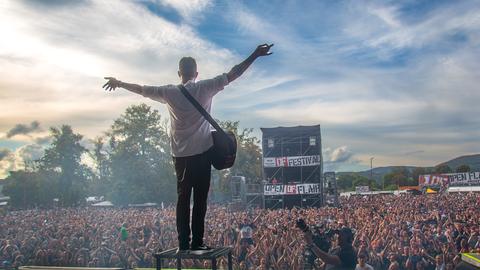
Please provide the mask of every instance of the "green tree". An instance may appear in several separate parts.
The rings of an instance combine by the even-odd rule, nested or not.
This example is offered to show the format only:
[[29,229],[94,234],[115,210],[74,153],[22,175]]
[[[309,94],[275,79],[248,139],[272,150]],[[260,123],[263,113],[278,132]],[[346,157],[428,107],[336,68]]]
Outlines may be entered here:
[[383,190],[397,190],[398,188],[398,186],[394,184],[389,185],[385,186],[385,189]]
[[392,172],[391,173],[385,174],[384,177],[383,181],[384,181],[383,185],[386,187],[387,186],[395,186],[397,187],[405,185],[402,183],[406,182],[407,178],[404,175]]
[[394,176],[395,174],[391,172],[386,174],[383,177],[383,184],[385,187],[388,186],[394,185],[398,187],[399,186],[395,183]]
[[459,173],[470,172],[471,170],[470,166],[465,164],[464,164],[462,165],[461,165],[456,168],[456,172]]
[[441,164],[437,166],[436,166],[434,170],[435,173],[451,173],[454,171],[446,164]]
[[376,181],[369,178],[361,175],[357,173],[352,173],[348,174],[340,174],[337,180],[337,190],[342,191],[354,191],[356,186],[368,186],[371,190],[375,190],[378,189],[378,185],[377,185]]
[[4,186],[3,191],[4,194],[10,197],[10,202],[13,207],[26,208],[34,206],[38,201],[38,193],[39,183],[40,182],[36,181],[34,173],[22,170],[9,172],[11,173],[5,180],[7,184]]
[[412,175],[413,180],[415,180],[417,184],[415,185],[418,185],[418,180],[420,175],[428,174],[427,173],[427,172],[425,168],[421,167],[417,167],[413,170]]
[[112,183],[111,172],[111,165],[109,157],[109,153],[105,149],[104,138],[98,137],[93,141],[95,147],[90,151],[90,155],[94,162],[93,175],[92,180],[89,191],[89,195],[100,196],[106,195],[109,191]]
[[384,183],[383,184],[385,187],[390,186],[396,186],[397,188],[400,186],[404,186],[417,185],[418,181],[419,180],[414,180],[411,173],[410,172],[406,167],[401,166],[393,169],[391,173],[385,174],[383,179]]
[[50,171],[38,170],[33,175],[38,182],[37,199],[38,205],[43,206],[51,206],[54,199],[59,197],[58,195],[61,191],[61,187],[59,181],[58,173]]
[[227,170],[218,171],[214,170],[212,173],[212,179],[219,179],[220,185],[219,187],[212,186],[213,188],[220,192],[227,193],[230,188],[230,176],[244,176],[248,183],[259,184],[262,180],[262,153],[259,145],[260,143],[259,139],[252,135],[253,132],[253,128],[247,128],[241,129],[239,121],[217,121],[224,130],[231,131],[234,133],[237,139],[237,154],[234,166]]
[[83,136],[79,134],[75,134],[70,126],[66,125],[62,125],[59,129],[54,127],[50,129],[53,139],[51,146],[45,152],[44,156],[39,160],[40,166],[40,170],[53,179],[58,179],[58,196],[61,205],[66,206],[76,205],[84,199],[87,182],[87,178],[91,175],[88,168],[81,163],[82,157],[86,150],[80,143]]
[[174,175],[174,171],[166,125],[157,110],[153,110],[145,104],[130,106],[120,118],[116,119],[108,133],[111,151],[109,158],[111,174],[111,191],[108,195],[113,202],[117,204],[139,203],[150,202],[174,201],[176,197],[176,179]]
[[340,191],[352,191],[353,189],[353,182],[354,176],[353,178],[351,174],[340,174],[337,179],[337,189]]
[[353,177],[353,181],[352,183],[354,188],[358,186],[367,186],[372,190],[373,190],[377,189],[377,185],[375,181],[375,180],[369,178],[361,175],[359,174],[354,174]]
[[221,121],[220,126],[226,130],[232,131],[236,135],[237,141],[237,155],[234,166],[229,171],[234,175],[238,175],[245,176],[250,181],[256,183],[260,183],[262,179],[262,154],[260,146],[260,140],[252,135],[253,129],[251,128],[245,128],[240,131],[239,125],[239,121],[230,121]]

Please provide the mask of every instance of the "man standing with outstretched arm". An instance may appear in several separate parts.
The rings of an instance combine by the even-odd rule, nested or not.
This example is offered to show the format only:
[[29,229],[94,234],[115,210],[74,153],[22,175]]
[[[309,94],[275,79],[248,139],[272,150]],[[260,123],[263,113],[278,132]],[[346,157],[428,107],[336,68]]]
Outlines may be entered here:
[[[177,177],[177,198],[176,218],[179,246],[177,252],[182,252],[189,249],[196,250],[206,250],[211,249],[203,243],[205,214],[207,209],[207,200],[210,183],[211,169],[211,154],[213,143],[211,135],[211,126],[207,121],[187,99],[176,85],[152,86],[144,86],[123,82],[112,77],[104,77],[109,81],[102,87],[109,91],[114,90],[119,87],[166,104],[170,115],[171,128],[170,132],[172,153]],[[211,79],[195,82],[198,73],[195,59],[191,57],[184,57],[180,60],[178,74],[182,83],[189,93],[210,113],[213,96],[223,89],[227,85],[243,74],[246,69],[259,57],[272,54],[269,49],[274,45],[263,44],[258,46],[250,56],[241,63],[235,66],[228,72]],[[193,202],[192,225],[190,231],[190,199],[193,188]],[[190,236],[192,232],[192,238],[190,247]]]

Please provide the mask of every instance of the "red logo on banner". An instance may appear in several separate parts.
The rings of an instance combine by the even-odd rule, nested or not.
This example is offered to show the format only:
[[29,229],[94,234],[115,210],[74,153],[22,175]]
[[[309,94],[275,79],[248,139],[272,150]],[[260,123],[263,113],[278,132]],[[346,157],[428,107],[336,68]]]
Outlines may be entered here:
[[287,185],[286,188],[286,193],[289,194],[297,194],[297,189],[296,185]]
[[288,162],[287,157],[278,157],[280,158],[276,158],[276,167],[286,167],[288,166]]

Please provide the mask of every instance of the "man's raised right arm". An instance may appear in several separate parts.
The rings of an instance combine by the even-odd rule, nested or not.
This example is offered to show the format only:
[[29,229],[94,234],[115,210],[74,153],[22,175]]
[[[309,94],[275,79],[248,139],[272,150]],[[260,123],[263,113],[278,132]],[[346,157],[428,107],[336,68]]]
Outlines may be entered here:
[[118,87],[123,88],[127,90],[138,94],[142,94],[142,89],[143,87],[137,84],[127,83],[121,81],[116,79],[113,77],[104,77],[107,81],[103,86],[104,89],[108,91],[113,91]]

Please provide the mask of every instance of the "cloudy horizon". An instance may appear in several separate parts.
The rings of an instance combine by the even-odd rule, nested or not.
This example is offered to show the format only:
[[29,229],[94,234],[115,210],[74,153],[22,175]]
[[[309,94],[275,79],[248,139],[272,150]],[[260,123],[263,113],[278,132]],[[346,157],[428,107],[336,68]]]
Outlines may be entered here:
[[364,170],[370,167],[370,158],[374,156],[374,167],[395,165],[432,166],[459,156],[480,153],[480,120],[476,117],[480,112],[478,82],[480,66],[480,4],[476,1],[272,1],[246,2],[242,1],[184,0],[131,0],[109,1],[94,0],[64,1],[7,0],[0,3],[0,71],[0,96],[2,100],[0,115],[0,178],[5,177],[8,171],[22,168],[25,160],[38,158],[49,143],[49,127],[67,124],[87,140],[102,135],[129,105],[147,103],[167,118],[165,106],[124,90],[106,92],[100,87],[105,83],[104,76],[113,76],[127,82],[158,85],[178,83],[177,64],[181,56],[190,55],[197,59],[200,79],[206,79],[227,71],[247,57],[259,43],[275,43],[272,56],[258,59],[244,75],[215,96],[212,113],[218,119],[240,121],[241,127],[255,129],[255,135],[261,139],[260,127],[308,125],[321,125],[325,170],[346,171]]

